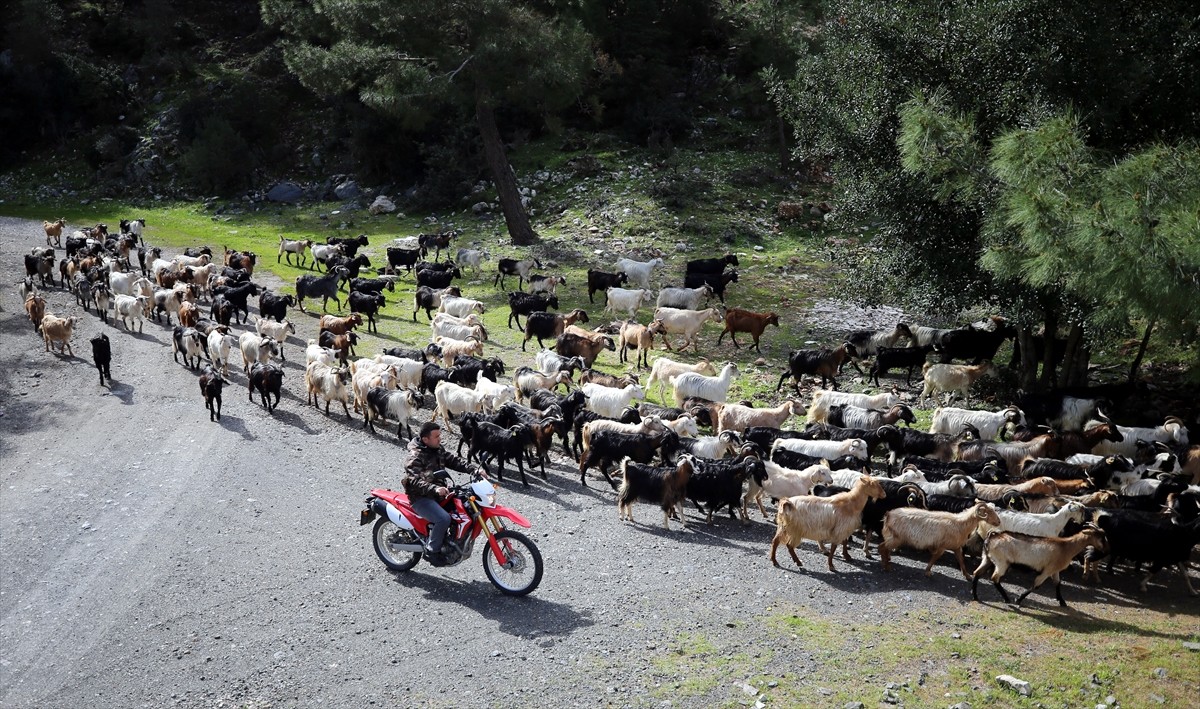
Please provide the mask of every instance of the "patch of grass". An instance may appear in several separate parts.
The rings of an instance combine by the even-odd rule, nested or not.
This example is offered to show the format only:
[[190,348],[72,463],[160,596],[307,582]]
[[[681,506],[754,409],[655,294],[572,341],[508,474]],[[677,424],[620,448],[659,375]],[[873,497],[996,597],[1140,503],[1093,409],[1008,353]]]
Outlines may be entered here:
[[[760,618],[772,642],[795,642],[812,654],[820,670],[798,682],[781,681],[771,700],[787,705],[839,705],[852,701],[880,701],[889,682],[900,686],[892,691],[905,703],[930,707],[967,700],[974,706],[1092,706],[1112,693],[1125,705],[1148,705],[1152,694],[1166,699],[1166,705],[1191,705],[1199,688],[1195,657],[1181,643],[1197,638],[1197,626],[1180,626],[1179,617],[1139,608],[1135,623],[1115,616],[1121,612],[1113,606],[1080,603],[1077,608],[1063,612],[1035,607],[1018,612],[975,604],[909,614],[888,625],[827,621],[802,608]],[[1033,696],[1024,698],[996,684],[995,676],[1009,674],[1032,683]]]

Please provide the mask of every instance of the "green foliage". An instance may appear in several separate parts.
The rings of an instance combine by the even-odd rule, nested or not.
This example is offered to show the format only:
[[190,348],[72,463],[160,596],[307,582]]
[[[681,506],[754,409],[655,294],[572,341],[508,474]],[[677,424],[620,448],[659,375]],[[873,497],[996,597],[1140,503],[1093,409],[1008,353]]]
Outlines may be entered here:
[[[1084,273],[1070,252],[1042,257],[1035,246],[1022,251],[1023,229],[1035,225],[1049,238],[1062,239],[1069,209],[1043,190],[1030,191],[1028,200],[997,218],[1003,186],[993,179],[989,151],[998,137],[1028,126],[1052,127],[1052,118],[1074,108],[1080,124],[1080,146],[1122,157],[1153,141],[1168,145],[1200,136],[1199,87],[1191,79],[1199,52],[1194,7],[1181,1],[1132,5],[1116,2],[1013,0],[1001,3],[973,0],[880,3],[867,0],[836,0],[826,5],[820,32],[800,38],[801,55],[794,76],[774,81],[771,94],[795,130],[798,157],[829,166],[845,193],[838,214],[851,224],[871,224],[872,241],[855,260],[864,278],[883,279],[885,300],[951,313],[983,302],[1021,318],[1039,318],[1046,307],[1089,310],[1093,294],[1060,289],[1068,273]],[[1013,170],[1042,171],[1042,178],[1061,169],[1073,170],[1071,142],[1041,141],[1040,163],[1007,162]],[[1028,135],[1014,138],[1017,150],[1034,149]],[[1078,163],[1085,172],[1096,166]]]
[[196,138],[182,157],[183,168],[192,184],[207,193],[226,194],[248,186],[253,167],[250,145],[228,120],[221,118],[214,118],[203,123]]

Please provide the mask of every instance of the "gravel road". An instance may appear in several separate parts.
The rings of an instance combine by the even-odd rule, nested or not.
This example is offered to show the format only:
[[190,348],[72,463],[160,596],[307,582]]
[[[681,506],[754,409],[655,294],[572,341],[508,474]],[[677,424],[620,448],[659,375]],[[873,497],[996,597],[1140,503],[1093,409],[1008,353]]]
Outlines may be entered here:
[[[840,562],[841,574],[831,577],[809,547],[804,572],[774,570],[765,558],[773,526],[754,514],[748,528],[724,518],[710,528],[690,509],[688,531],[662,531],[658,510],[641,504],[636,525],[617,521],[613,492],[600,479],[584,490],[561,458],[547,481],[502,486],[502,500],[528,516],[547,565],[542,586],[526,599],[503,598],[485,578],[478,555],[456,567],[391,574],[378,561],[357,515],[369,487],[399,485],[405,455],[394,435],[365,433],[361,421],[304,407],[300,358],[317,320],[298,313],[298,335],[289,340],[284,399],[273,415],[246,399],[242,372],[233,373],[221,423],[209,423],[193,372],[171,361],[170,329],[150,321],[140,336],[103,324],[57,287],[47,292],[51,311],[82,316],[71,357],[47,354],[16,300],[21,254],[42,241],[39,224],[0,218],[0,382],[4,388],[0,427],[0,707],[356,706],[389,703],[405,706],[658,706],[673,695],[655,691],[654,663],[680,636],[702,631],[729,652],[752,653],[764,634],[759,619],[771,605],[801,604],[817,614],[883,622],[891,613],[961,603],[966,587],[950,568],[927,581],[914,561],[902,560],[903,571],[884,577],[872,562]],[[99,386],[87,339],[108,331],[115,357],[112,389]],[[814,663],[802,638],[771,650],[780,671],[803,672]],[[713,702],[736,700],[738,676],[719,683]],[[675,704],[709,704],[682,697]]]

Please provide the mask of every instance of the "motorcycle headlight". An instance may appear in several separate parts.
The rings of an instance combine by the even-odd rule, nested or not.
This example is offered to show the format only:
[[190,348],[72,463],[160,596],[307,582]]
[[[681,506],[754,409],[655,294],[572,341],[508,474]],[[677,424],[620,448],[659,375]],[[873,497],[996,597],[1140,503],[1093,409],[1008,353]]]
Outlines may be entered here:
[[481,497],[481,503],[486,507],[495,507],[495,502],[496,494],[494,492]]

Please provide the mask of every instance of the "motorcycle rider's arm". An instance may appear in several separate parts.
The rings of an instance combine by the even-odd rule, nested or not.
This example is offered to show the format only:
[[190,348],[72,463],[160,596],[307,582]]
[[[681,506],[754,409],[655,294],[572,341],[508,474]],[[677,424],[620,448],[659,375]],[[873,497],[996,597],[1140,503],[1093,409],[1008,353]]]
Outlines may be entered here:
[[468,472],[483,468],[479,466],[464,461],[456,455],[442,448],[442,461],[443,467],[463,472]]

